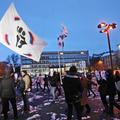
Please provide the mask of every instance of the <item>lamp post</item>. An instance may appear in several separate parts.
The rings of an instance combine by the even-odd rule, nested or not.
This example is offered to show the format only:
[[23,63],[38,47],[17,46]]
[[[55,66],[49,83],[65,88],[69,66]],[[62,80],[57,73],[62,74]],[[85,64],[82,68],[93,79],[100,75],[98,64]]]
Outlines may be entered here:
[[119,52],[120,50],[120,44],[117,45]]
[[113,69],[112,55],[112,53],[110,41],[110,31],[111,29],[115,29],[117,27],[116,23],[108,24],[105,23],[105,22],[101,22],[103,23],[98,24],[98,28],[102,29],[100,31],[100,33],[106,33],[108,41],[109,52],[110,56],[110,61],[111,69]]

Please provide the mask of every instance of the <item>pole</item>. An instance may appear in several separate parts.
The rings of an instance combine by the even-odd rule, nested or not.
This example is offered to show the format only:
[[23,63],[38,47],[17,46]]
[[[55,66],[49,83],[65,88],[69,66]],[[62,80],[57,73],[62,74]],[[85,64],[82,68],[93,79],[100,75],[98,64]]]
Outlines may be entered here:
[[112,56],[112,52],[110,42],[110,38],[109,31],[107,31],[107,35],[108,43],[109,50],[110,58],[110,62],[111,68],[113,71],[113,67]]
[[61,65],[60,61],[61,63],[60,58],[60,51],[58,49],[58,62],[60,73],[59,71],[60,75],[60,82],[62,83],[61,70]]
[[65,71],[65,67],[64,69],[65,65],[64,56],[64,46],[62,46],[62,51],[63,63],[63,68]]

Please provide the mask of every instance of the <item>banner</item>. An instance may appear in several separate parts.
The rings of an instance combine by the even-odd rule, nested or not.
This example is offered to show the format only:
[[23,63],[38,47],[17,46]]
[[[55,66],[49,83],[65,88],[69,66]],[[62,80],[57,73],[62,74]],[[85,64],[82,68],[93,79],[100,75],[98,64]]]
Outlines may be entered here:
[[63,48],[64,46],[64,39],[68,36],[68,32],[67,28],[63,25],[62,26],[62,30],[60,34],[57,39],[58,41],[58,46],[59,48]]
[[17,12],[14,6],[14,4],[11,4],[0,22],[0,42],[7,47],[12,50],[21,55],[34,60],[35,61],[39,62],[41,54],[43,49],[46,45],[46,42],[41,39],[37,38],[39,37],[33,33],[27,26],[23,21],[22,19]]

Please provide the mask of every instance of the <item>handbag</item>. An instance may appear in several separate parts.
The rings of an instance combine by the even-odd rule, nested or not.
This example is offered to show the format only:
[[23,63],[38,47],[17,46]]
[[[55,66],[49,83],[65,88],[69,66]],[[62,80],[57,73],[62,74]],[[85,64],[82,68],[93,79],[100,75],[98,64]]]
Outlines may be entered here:
[[19,80],[21,81],[18,81],[16,89],[16,96],[22,96],[23,92],[24,94],[25,86],[25,82],[23,80]]

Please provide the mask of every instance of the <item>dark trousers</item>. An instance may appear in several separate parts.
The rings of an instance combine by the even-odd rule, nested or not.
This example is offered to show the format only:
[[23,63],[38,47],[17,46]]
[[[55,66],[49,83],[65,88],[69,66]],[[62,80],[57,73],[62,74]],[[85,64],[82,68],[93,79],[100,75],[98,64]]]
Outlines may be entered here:
[[47,90],[50,91],[48,84],[44,84],[44,91],[47,86]]
[[17,114],[17,110],[16,99],[14,98],[2,98],[2,104],[4,117],[6,120],[8,118],[8,114],[9,104],[9,100],[11,104],[13,109],[15,119],[18,115]]
[[118,97],[119,102],[120,100],[120,91],[117,91]]
[[62,95],[61,91],[61,87],[59,86],[57,86],[55,91],[58,91],[58,96]]
[[106,99],[106,94],[104,94],[100,92],[101,101],[102,101],[104,107],[106,112],[108,112],[109,107]]
[[91,109],[89,105],[90,104],[85,104],[87,105],[82,106],[82,114],[84,110],[85,107],[86,109],[86,114],[89,114],[91,110]]
[[22,94],[22,95],[24,106],[24,111],[29,111],[29,104],[27,96],[27,94],[26,93]]
[[68,109],[67,120],[72,120],[73,106],[75,108],[77,115],[77,120],[81,120],[81,115],[82,117],[81,113],[82,115],[82,107],[80,102],[76,102],[78,103],[72,103],[74,104],[67,103]]
[[40,83],[36,83],[37,90],[38,92],[38,87],[43,90],[43,88],[42,88]]
[[101,94],[100,92],[100,96],[103,104],[105,108],[105,111],[111,113],[109,114],[113,114],[113,106],[114,106],[118,109],[120,110],[120,105],[115,102],[114,95],[110,94],[112,95],[109,95],[109,104],[106,99],[106,95],[105,94]]
[[110,106],[109,104],[110,112],[112,115],[113,113],[113,106],[117,107],[116,108],[120,110],[120,105],[115,102],[114,95],[109,95],[109,102]]

